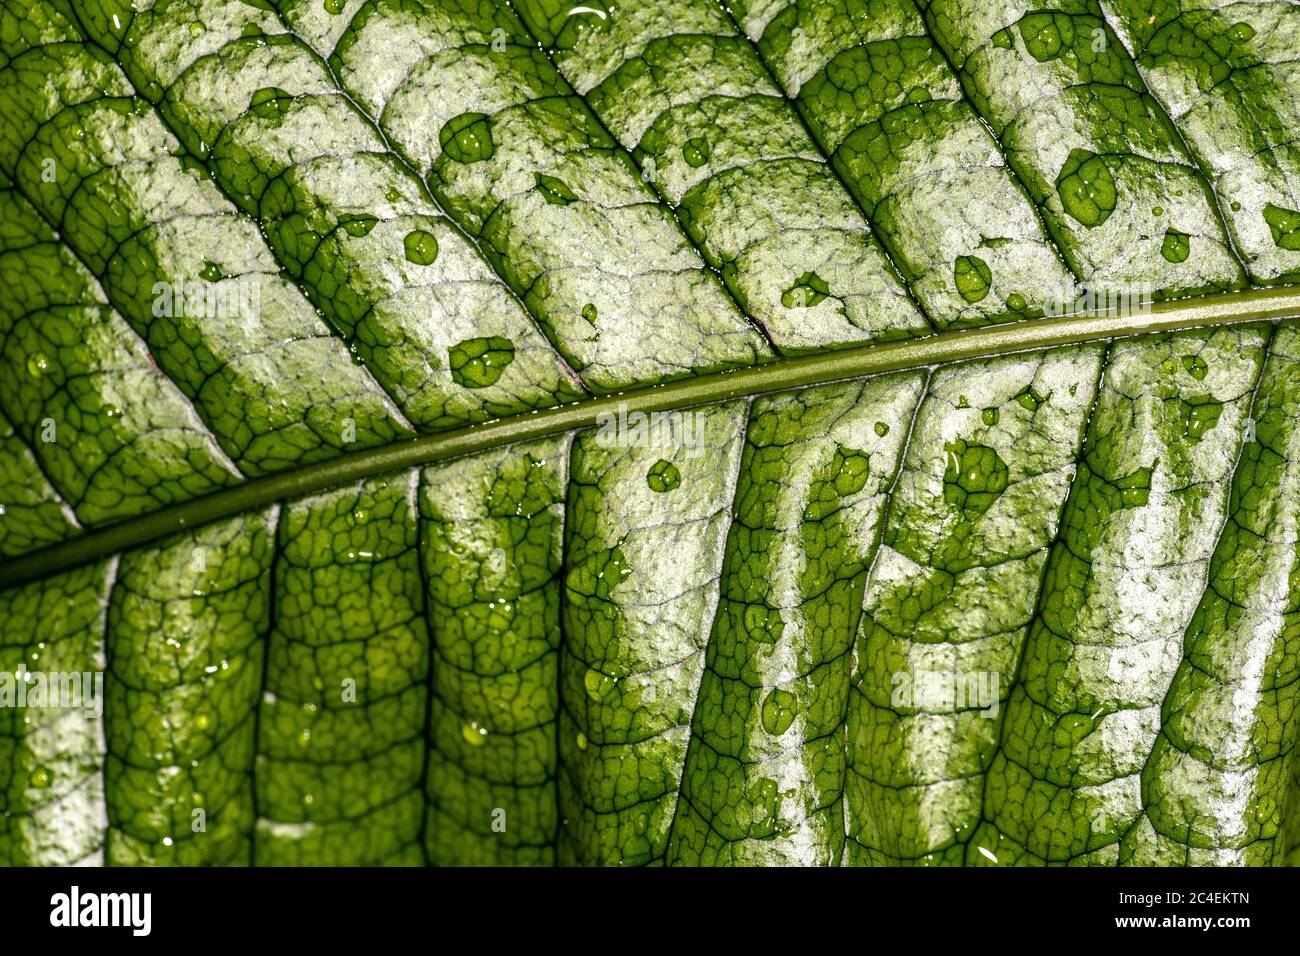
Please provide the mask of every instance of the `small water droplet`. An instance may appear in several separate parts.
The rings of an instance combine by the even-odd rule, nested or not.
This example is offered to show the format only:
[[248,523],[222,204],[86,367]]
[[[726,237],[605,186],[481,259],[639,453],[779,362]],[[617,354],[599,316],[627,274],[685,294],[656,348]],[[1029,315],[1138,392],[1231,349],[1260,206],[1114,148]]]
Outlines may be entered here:
[[599,702],[608,688],[614,683],[612,678],[593,669],[588,669],[584,677],[584,686],[589,697],[594,701]]
[[1208,372],[1208,366],[1205,360],[1199,355],[1190,354],[1182,356],[1181,361],[1183,368],[1194,378],[1198,380],[1204,380]]
[[958,256],[954,262],[954,282],[959,293],[966,302],[974,304],[987,296],[992,282],[991,270],[985,261],[978,256]]
[[809,271],[800,275],[793,285],[783,292],[780,303],[786,308],[810,308],[816,306],[830,295],[829,285],[814,272]]
[[1255,36],[1256,31],[1249,23],[1243,22],[1238,22],[1232,26],[1228,32],[1229,37],[1235,42],[1247,42]]
[[485,744],[488,733],[487,729],[479,724],[477,721],[472,720],[462,725],[462,735],[465,741],[472,746],[481,746]]
[[36,353],[29,357],[27,363],[27,369],[30,375],[37,378],[41,376],[43,372],[47,370],[49,366],[49,361],[43,353]]
[[692,168],[697,168],[705,164],[710,156],[710,147],[706,139],[699,138],[690,138],[684,145],[682,149],[684,159]]
[[369,234],[377,223],[377,217],[366,214],[340,216],[340,224],[344,230],[349,235],[355,238],[362,238]]

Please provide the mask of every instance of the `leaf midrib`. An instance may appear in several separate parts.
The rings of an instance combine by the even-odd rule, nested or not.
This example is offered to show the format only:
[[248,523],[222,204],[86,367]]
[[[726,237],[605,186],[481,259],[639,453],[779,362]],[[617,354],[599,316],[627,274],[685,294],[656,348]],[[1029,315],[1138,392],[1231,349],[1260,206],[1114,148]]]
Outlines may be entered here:
[[690,377],[524,413],[362,450],[260,478],[94,530],[78,537],[0,562],[0,590],[34,580],[177,533],[278,502],[305,496],[374,476],[461,457],[489,449],[596,425],[601,413],[670,411],[733,399],[904,370],[1086,342],[1235,324],[1300,318],[1300,286],[1253,289],[1156,303],[1147,313],[1125,316],[1085,314],[1004,323],[781,360],[753,367]]

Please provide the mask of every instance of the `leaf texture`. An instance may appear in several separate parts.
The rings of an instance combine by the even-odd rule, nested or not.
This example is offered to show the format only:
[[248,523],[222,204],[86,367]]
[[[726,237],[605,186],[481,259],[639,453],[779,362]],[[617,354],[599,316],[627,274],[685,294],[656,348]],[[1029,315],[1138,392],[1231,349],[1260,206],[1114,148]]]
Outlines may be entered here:
[[[0,2],[0,575],[0,669],[0,862],[10,865],[1278,865],[1300,859],[1300,348],[1291,283],[1300,273],[1295,5],[1075,0],[1040,6],[943,0],[651,0],[629,7],[534,0],[112,0]],[[1197,320],[1159,328],[1073,325],[1028,349],[993,344],[1009,322],[1031,329],[1107,289]],[[960,361],[901,360],[865,377],[800,362],[878,354],[909,341],[970,342]],[[384,456],[442,436],[450,443],[533,421],[527,437],[395,467]],[[54,674],[101,678],[97,709],[16,702]],[[104,536],[168,515],[178,524],[122,549]]]

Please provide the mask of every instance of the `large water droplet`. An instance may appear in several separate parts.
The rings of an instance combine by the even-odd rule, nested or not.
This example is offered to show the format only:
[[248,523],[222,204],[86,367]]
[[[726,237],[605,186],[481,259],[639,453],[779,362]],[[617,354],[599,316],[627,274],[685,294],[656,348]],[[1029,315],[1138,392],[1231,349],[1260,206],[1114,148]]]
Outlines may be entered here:
[[975,303],[986,297],[991,286],[992,277],[990,268],[984,260],[976,256],[958,256],[954,263],[954,279],[957,290],[964,300],[970,303]]
[[945,445],[947,464],[943,478],[945,502],[967,511],[981,514],[987,510],[1007,487],[1009,478],[1008,468],[996,451],[990,447],[958,439]]
[[439,133],[439,140],[442,151],[451,159],[462,164],[469,164],[489,159],[495,151],[490,118],[486,114],[475,112],[466,112],[453,117],[444,124]]
[[669,461],[660,458],[647,472],[647,484],[654,492],[663,493],[669,492],[680,486],[681,480],[679,470]]
[[1117,199],[1117,189],[1113,178],[1103,158],[1085,150],[1077,148],[1071,151],[1056,180],[1056,189],[1066,212],[1083,225],[1090,228],[1097,227],[1106,221],[1114,210]]
[[710,154],[710,148],[707,140],[700,138],[692,138],[687,140],[682,149],[684,159],[692,168],[697,168],[703,165],[708,161]]
[[1172,263],[1180,263],[1186,261],[1190,253],[1190,238],[1188,234],[1171,228],[1166,231],[1162,241],[1161,252],[1163,258]]
[[264,87],[255,91],[250,98],[249,109],[253,114],[263,119],[274,121],[280,121],[292,106],[293,96],[283,89],[276,87]]
[[[1275,244],[1281,248],[1291,251],[1300,251],[1300,212],[1288,209],[1270,203],[1264,209],[1263,216],[1270,229]],[[1240,208],[1235,202],[1234,207]]]
[[406,259],[415,264],[423,266],[432,264],[437,257],[439,249],[436,237],[432,233],[418,228],[407,234],[404,239],[404,251]]
[[355,238],[361,238],[367,236],[373,229],[378,222],[377,217],[367,214],[348,214],[340,217],[339,222],[346,233]]
[[788,691],[777,688],[769,692],[761,706],[761,722],[765,731],[774,736],[782,735],[794,721],[797,700],[794,694]]
[[473,389],[491,386],[499,380],[505,368],[513,362],[515,355],[514,345],[510,340],[497,336],[466,340],[449,349],[449,367],[454,381],[463,387]]

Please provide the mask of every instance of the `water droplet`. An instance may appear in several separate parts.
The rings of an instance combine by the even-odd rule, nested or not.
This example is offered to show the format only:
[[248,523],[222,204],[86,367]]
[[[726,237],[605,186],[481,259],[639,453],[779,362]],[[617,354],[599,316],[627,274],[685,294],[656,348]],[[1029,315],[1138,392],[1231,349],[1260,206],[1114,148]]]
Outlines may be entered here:
[[207,730],[211,724],[211,719],[207,714],[201,713],[195,717],[195,725],[198,730],[203,731]]
[[593,325],[595,325],[598,315],[597,307],[592,303],[587,303],[582,308],[580,313],[582,318]]
[[1254,28],[1248,23],[1244,22],[1238,22],[1232,26],[1228,32],[1229,37],[1235,42],[1247,42],[1255,36],[1256,32]]
[[777,688],[769,692],[761,707],[761,722],[764,730],[772,736],[778,736],[784,733],[794,721],[797,699],[795,695],[788,691]]
[[707,140],[700,138],[690,138],[682,147],[683,158],[692,168],[697,168],[703,165],[708,161],[711,151]]
[[1023,312],[1027,306],[1027,302],[1025,298],[1022,294],[1013,292],[1007,297],[1006,302],[1008,309],[1015,312]]
[[594,701],[598,702],[603,698],[604,694],[614,683],[613,678],[589,668],[584,676],[584,686],[589,697]]
[[377,217],[367,214],[349,214],[340,217],[339,223],[347,234],[355,238],[362,238],[369,234],[377,223]]
[[1088,151],[1076,148],[1071,151],[1056,180],[1056,189],[1066,212],[1085,227],[1093,228],[1105,222],[1114,210],[1117,199],[1117,189],[1113,178],[1103,158]]
[[814,307],[830,295],[829,285],[814,272],[805,272],[797,279],[795,283],[782,294],[781,303],[786,308],[801,308]]
[[472,720],[463,725],[462,730],[462,735],[465,741],[472,746],[481,746],[485,744],[488,732],[486,728],[480,725],[477,721]]
[[1047,401],[1048,398],[1037,392],[1032,384],[1027,386],[1014,396],[1014,400],[1023,408],[1031,412],[1036,412],[1039,407]]
[[28,358],[27,365],[27,369],[30,375],[35,378],[39,378],[49,367],[49,361],[43,353],[36,353]]
[[439,249],[436,237],[431,233],[422,229],[417,229],[407,234],[404,239],[404,250],[406,259],[414,264],[425,266],[432,264],[437,257]]
[[449,365],[453,380],[463,387],[473,389],[491,386],[499,380],[504,370],[514,360],[515,352],[513,344],[510,340],[497,336],[465,340],[449,349]]
[[1150,467],[1139,468],[1113,482],[1119,493],[1119,505],[1120,509],[1143,506],[1148,503],[1154,465]]
[[1158,216],[1163,215],[1163,208],[1160,206],[1155,206],[1152,210],[1153,215]]
[[490,159],[495,151],[491,119],[486,114],[477,112],[466,112],[453,117],[444,124],[439,133],[439,140],[442,151],[449,159],[462,164],[469,164]]
[[204,268],[199,273],[200,278],[209,282],[215,282],[220,280],[224,277],[222,271],[218,265],[210,260],[205,260]]
[[202,35],[206,28],[204,24],[200,21],[192,21],[189,25],[189,32],[192,37],[198,37]]
[[49,787],[53,781],[53,773],[47,768],[42,766],[34,769],[29,776],[30,785],[38,789],[44,789]]
[[292,106],[293,96],[286,91],[277,87],[264,87],[255,91],[250,98],[249,109],[253,114],[263,119],[279,122]]
[[1208,372],[1208,366],[1204,359],[1199,355],[1189,354],[1181,357],[1181,363],[1183,367],[1191,376],[1199,381],[1204,379]]
[[1093,732],[1096,727],[1096,722],[1087,715],[1075,713],[1069,713],[1062,716],[1057,720],[1053,734],[1054,743],[1059,747],[1070,748]]
[[560,179],[541,173],[535,173],[535,188],[550,205],[566,205],[577,200],[578,196]]
[[1162,242],[1161,251],[1163,258],[1172,263],[1180,263],[1186,261],[1190,253],[1190,238],[1186,233],[1170,228],[1166,232]]
[[874,425],[874,430],[877,436],[884,438],[890,430],[890,426],[886,423],[882,421],[877,421]]
[[976,256],[958,256],[954,262],[954,281],[959,294],[969,303],[975,303],[986,297],[991,286],[992,277],[990,268],[984,260]]
[[340,15],[345,9],[347,0],[324,0],[324,8],[326,12],[332,15]]
[[997,424],[1000,418],[1000,410],[996,407],[987,407],[982,410],[981,418],[984,424],[991,427]]
[[401,194],[396,187],[390,187],[385,194],[385,199],[391,203],[397,203],[401,198]]
[[667,493],[680,486],[681,478],[678,469],[670,462],[661,458],[647,471],[647,483],[651,490],[660,493]]
[[1217,425],[1221,417],[1223,404],[1207,395],[1189,397],[1166,407],[1177,408],[1185,435],[1191,442],[1199,442],[1203,436]]
[[843,508],[843,499],[859,492],[865,486],[870,474],[870,458],[865,452],[837,443],[832,459],[816,473],[808,491],[808,500],[803,512],[803,520],[807,522],[821,522]]
[[1274,242],[1278,247],[1291,251],[1300,251],[1300,212],[1288,209],[1270,203],[1265,206],[1263,216],[1270,229]]
[[1009,479],[1008,468],[996,451],[990,447],[958,439],[945,445],[947,464],[943,478],[945,502],[968,512],[983,514],[1007,487]]
[[576,743],[580,751],[584,751],[587,750],[589,744],[588,739],[584,733],[578,732],[576,739]]

